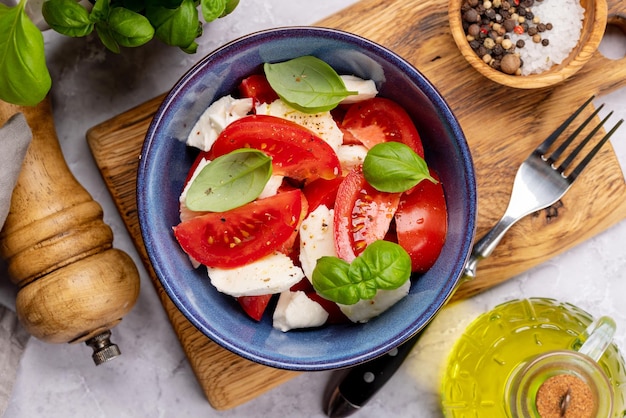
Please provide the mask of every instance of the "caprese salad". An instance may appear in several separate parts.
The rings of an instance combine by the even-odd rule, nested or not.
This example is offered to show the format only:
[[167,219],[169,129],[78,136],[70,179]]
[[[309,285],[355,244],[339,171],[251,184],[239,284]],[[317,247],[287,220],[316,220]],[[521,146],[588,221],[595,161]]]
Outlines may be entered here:
[[220,98],[208,107],[196,123],[186,143],[201,150],[189,172],[180,199],[180,223],[172,228],[175,236],[195,267],[206,266],[209,279],[218,291],[235,298],[250,317],[258,321],[272,305],[273,327],[285,331],[341,322],[365,322],[380,314],[409,293],[412,272],[423,273],[434,264],[445,242],[447,230],[447,212],[443,188],[434,171],[427,166],[419,133],[406,111],[391,99],[379,97],[375,82],[350,75],[339,75],[326,63],[311,55],[280,63],[265,64],[263,73],[251,75],[240,82],[237,93]]

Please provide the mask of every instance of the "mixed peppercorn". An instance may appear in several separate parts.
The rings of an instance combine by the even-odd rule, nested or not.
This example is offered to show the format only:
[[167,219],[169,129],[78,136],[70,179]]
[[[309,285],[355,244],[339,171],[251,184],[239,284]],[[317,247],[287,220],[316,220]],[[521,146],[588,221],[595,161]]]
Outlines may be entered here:
[[523,62],[516,49],[525,47],[525,41],[520,39],[513,43],[510,34],[528,34],[534,43],[540,43],[545,46],[549,45],[549,39],[544,37],[545,32],[552,29],[552,23],[543,23],[531,10],[536,0],[465,0],[462,4],[461,10],[463,27],[468,41],[471,47],[485,63],[498,70],[510,75],[520,75]]

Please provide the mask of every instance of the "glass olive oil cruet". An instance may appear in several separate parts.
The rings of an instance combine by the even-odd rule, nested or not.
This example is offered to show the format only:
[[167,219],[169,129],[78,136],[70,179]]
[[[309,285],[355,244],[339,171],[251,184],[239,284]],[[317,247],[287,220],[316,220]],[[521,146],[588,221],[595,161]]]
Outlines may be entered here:
[[612,340],[615,329],[615,322],[609,317],[601,317],[594,321],[589,314],[573,305],[544,298],[533,298],[507,302],[480,316],[471,323],[456,343],[449,357],[444,376],[441,395],[444,414],[448,417],[531,418],[601,418],[626,417],[626,373],[623,359]]

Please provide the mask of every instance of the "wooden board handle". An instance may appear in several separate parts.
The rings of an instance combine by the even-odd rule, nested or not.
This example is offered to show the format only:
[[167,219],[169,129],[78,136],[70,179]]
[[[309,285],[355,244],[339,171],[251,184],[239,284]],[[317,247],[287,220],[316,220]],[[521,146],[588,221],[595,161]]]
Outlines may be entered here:
[[103,222],[103,209],[72,175],[64,159],[55,130],[50,100],[46,99],[35,107],[19,107],[0,101],[0,125],[19,112],[23,113],[32,131],[33,138],[25,157],[12,197],[9,213],[0,235],[0,254],[6,261],[10,278],[19,288],[16,303],[17,314],[25,328],[34,336],[46,342],[86,342],[94,348],[94,361],[98,364],[117,355],[119,351],[108,339],[109,332],[134,305],[139,293],[139,275],[135,264],[127,254],[112,247],[113,235],[110,227]]

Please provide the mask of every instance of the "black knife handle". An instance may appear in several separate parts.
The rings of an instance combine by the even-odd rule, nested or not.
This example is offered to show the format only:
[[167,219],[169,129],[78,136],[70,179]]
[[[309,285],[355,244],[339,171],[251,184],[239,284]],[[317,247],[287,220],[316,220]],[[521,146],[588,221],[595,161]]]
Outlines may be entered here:
[[386,383],[395,373],[402,364],[425,330],[422,330],[398,347],[384,355],[351,368],[337,385],[326,409],[327,415],[333,418],[338,418],[350,415],[368,402]]

